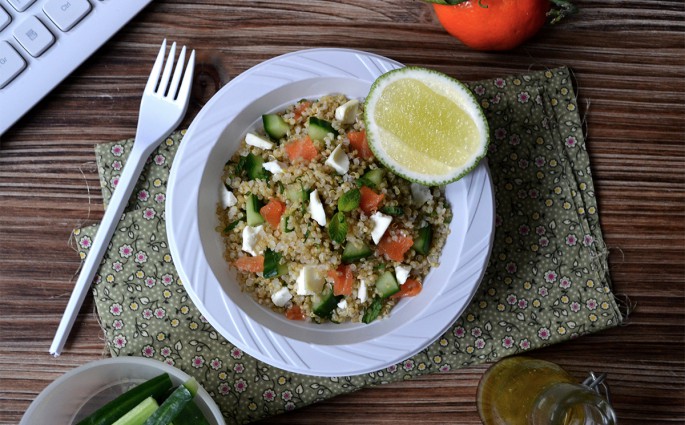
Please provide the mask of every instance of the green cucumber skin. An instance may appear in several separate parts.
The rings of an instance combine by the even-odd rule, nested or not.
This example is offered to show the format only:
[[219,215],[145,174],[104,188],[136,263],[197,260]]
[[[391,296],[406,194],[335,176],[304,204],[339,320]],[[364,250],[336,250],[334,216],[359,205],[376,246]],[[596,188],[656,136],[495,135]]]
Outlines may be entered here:
[[433,231],[429,224],[428,226],[423,227],[418,230],[418,236],[414,242],[412,248],[418,253],[423,255],[427,255],[430,249],[430,246],[432,242],[432,235]]
[[110,425],[134,408],[144,400],[151,396],[157,399],[161,399],[172,386],[172,382],[167,372],[140,384],[108,403],[86,418],[76,425]]
[[189,402],[181,411],[177,417],[173,421],[174,425],[209,425],[209,423],[198,406],[197,406],[195,402]]
[[314,117],[309,117],[309,128],[308,133],[310,137],[314,140],[324,140],[326,136],[330,133],[336,136],[338,133],[331,124],[331,123],[325,120]]
[[262,121],[264,128],[265,132],[274,140],[278,140],[284,137],[287,133],[289,129],[288,125],[283,118],[276,114],[267,114],[262,116]]
[[259,201],[256,195],[252,194],[247,196],[246,205],[246,210],[247,222],[248,226],[256,226],[265,222],[259,211],[260,207],[259,205]]
[[350,242],[348,242],[344,249],[343,253],[341,258],[343,263],[349,264],[366,257],[372,255],[372,251],[366,244],[356,245]]
[[183,385],[180,385],[160,406],[144,423],[144,425],[167,425],[175,419],[185,407],[189,403],[193,400],[193,395],[190,390]]

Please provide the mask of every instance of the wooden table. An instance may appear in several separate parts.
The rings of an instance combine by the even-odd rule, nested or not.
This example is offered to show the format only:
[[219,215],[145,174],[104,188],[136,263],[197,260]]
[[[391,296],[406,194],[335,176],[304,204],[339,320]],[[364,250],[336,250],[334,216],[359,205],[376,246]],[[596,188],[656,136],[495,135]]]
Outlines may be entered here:
[[[91,298],[84,305],[63,356],[54,359],[47,350],[70,293],[80,260],[69,246],[70,230],[101,218],[102,207],[93,149],[95,143],[133,137],[138,107],[151,62],[163,36],[199,49],[197,76],[186,126],[209,98],[232,77],[272,56],[310,47],[348,47],[377,53],[410,65],[431,67],[467,81],[523,72],[532,67],[570,66],[577,78],[605,240],[611,250],[610,263],[615,292],[634,309],[623,326],[530,354],[561,364],[580,380],[588,370],[608,372],[614,405],[622,424],[667,423],[685,421],[685,11],[682,0],[648,1],[577,0],[581,13],[557,26],[546,28],[533,40],[512,52],[494,54],[469,50],[441,29],[430,6],[418,0],[318,0],[310,2],[160,0],[152,4],[1,138],[0,151],[0,423],[16,423],[35,396],[54,379],[70,369],[105,355],[104,344]],[[487,366],[479,366],[361,391],[275,418],[268,423],[350,423],[348,414],[367,424],[479,423],[475,402],[476,385]]]

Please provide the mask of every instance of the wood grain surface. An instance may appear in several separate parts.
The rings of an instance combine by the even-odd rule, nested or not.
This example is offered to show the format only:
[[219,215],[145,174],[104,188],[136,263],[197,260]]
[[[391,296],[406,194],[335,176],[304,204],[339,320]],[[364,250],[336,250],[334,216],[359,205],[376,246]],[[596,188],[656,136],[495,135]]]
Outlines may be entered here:
[[[441,29],[430,6],[418,0],[316,0],[303,2],[204,0],[156,0],[0,139],[0,423],[17,423],[27,406],[47,384],[68,370],[105,355],[103,339],[90,297],[83,308],[63,356],[51,358],[48,348],[72,288],[80,261],[70,246],[70,230],[96,221],[103,215],[93,144],[134,136],[141,93],[160,41],[165,36],[199,50],[193,98],[184,126],[222,85],[243,71],[273,56],[310,47],[342,47],[366,50],[409,64],[430,67],[467,81],[562,65],[570,66],[577,81],[605,240],[611,250],[610,264],[614,290],[632,310],[624,326],[530,353],[562,365],[580,380],[590,370],[608,372],[614,406],[622,424],[685,423],[685,6],[682,0],[577,0],[581,13],[554,27],[546,27],[526,45],[506,53],[486,53],[469,50]],[[488,366],[478,366],[394,384],[369,388],[262,422],[266,423],[465,424],[480,423],[474,402],[478,381]]]

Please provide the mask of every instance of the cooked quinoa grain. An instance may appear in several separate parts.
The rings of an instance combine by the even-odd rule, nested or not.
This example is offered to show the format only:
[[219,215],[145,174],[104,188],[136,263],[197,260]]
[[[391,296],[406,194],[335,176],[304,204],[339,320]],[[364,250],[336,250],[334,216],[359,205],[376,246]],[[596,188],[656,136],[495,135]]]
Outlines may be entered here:
[[[436,267],[448,234],[451,211],[441,188],[432,187],[425,203],[416,202],[412,196],[411,183],[385,169],[373,157],[367,147],[357,150],[364,127],[362,104],[356,105],[355,120],[347,125],[336,119],[336,109],[349,101],[344,95],[329,95],[316,100],[302,100],[278,115],[287,131],[278,141],[262,133],[256,136],[275,144],[271,149],[243,143],[226,164],[222,178],[225,188],[235,196],[235,203],[220,202],[217,211],[225,246],[224,256],[229,265],[236,268],[242,290],[251,294],[256,301],[290,317],[299,317],[318,322],[369,322],[386,316],[401,297],[417,293],[430,269]],[[396,266],[409,268],[409,279],[402,285],[396,281]],[[248,213],[249,203],[256,199],[257,205],[261,214]],[[379,243],[373,243],[372,232],[381,233],[386,226]],[[342,151],[326,163],[338,145]],[[322,208],[326,225],[320,225]],[[223,199],[233,198],[225,193]],[[253,225],[246,230],[250,219]],[[311,116],[323,121],[310,120]],[[315,200],[315,190],[320,204]]]

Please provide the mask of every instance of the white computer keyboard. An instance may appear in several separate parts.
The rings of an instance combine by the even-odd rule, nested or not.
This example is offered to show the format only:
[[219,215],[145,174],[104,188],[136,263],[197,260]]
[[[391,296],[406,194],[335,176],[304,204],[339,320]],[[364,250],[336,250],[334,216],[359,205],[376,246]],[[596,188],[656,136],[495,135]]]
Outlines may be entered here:
[[104,43],[152,0],[0,0],[0,136],[5,131]]

